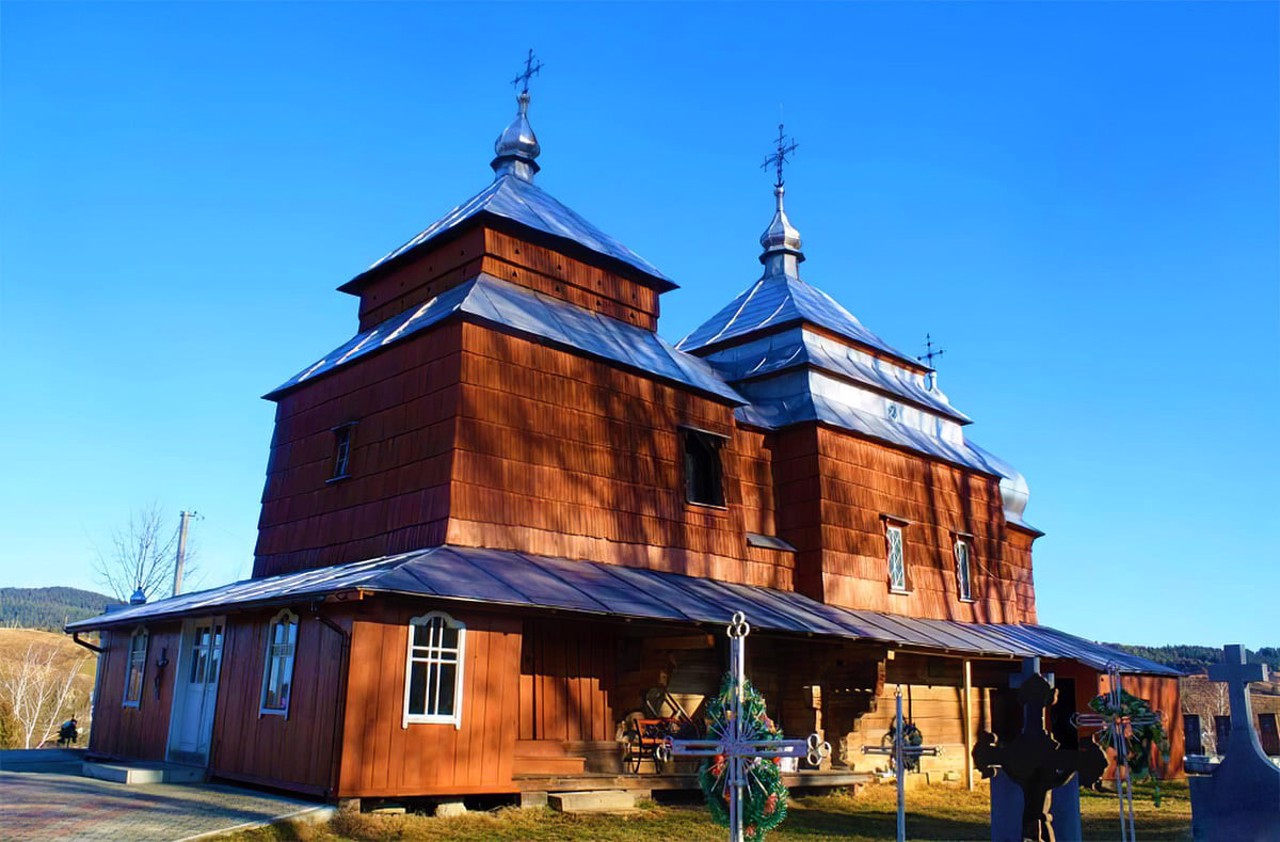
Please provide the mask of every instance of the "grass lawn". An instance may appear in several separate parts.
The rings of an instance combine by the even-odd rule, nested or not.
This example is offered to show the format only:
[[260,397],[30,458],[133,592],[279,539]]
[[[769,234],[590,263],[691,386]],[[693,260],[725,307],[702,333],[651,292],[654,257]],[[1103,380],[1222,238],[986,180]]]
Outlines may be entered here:
[[[279,826],[228,837],[245,842],[364,840],[456,840],[460,842],[489,842],[493,840],[601,840],[605,842],[717,842],[726,839],[726,832],[712,823],[704,807],[689,805],[651,805],[634,815],[622,817],[571,817],[545,810],[506,809],[445,820],[423,816],[342,815],[328,825],[304,827]],[[790,815],[780,830],[767,838],[779,842],[817,842],[821,840],[893,840],[896,826],[895,791],[892,786],[878,785],[862,789],[856,797],[840,795],[792,799]],[[971,792],[948,786],[932,786],[908,793],[907,835],[911,840],[989,840],[988,797],[985,786]],[[1144,787],[1135,801],[1138,836],[1145,840],[1190,840],[1190,802],[1185,782],[1166,783],[1162,807],[1154,808]],[[1082,799],[1085,839],[1109,840],[1119,838],[1118,804],[1114,796],[1086,793]]]

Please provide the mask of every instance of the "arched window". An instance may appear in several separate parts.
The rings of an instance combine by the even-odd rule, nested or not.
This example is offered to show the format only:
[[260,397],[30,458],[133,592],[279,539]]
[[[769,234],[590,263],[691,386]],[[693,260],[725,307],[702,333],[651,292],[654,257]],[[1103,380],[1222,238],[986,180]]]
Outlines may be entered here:
[[288,715],[296,650],[299,616],[284,608],[271,620],[268,630],[260,708],[260,714]]
[[145,627],[139,626],[133,632],[130,639],[123,703],[125,707],[139,707],[142,695],[146,665],[149,633]]
[[412,723],[452,724],[460,729],[461,719],[464,661],[465,625],[442,612],[431,612],[421,617],[412,618],[409,625],[403,728]]

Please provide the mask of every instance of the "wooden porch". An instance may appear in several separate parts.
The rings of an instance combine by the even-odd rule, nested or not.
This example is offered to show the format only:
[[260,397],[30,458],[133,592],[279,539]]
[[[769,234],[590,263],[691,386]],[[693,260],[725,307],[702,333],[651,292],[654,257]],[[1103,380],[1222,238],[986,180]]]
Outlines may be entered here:
[[[513,778],[519,792],[567,792],[600,790],[663,791],[696,791],[698,787],[696,771],[681,771],[673,773],[637,774],[585,773],[573,775],[520,775]],[[782,774],[783,782],[791,790],[848,787],[872,782],[876,776],[872,773],[843,770],[814,770]]]

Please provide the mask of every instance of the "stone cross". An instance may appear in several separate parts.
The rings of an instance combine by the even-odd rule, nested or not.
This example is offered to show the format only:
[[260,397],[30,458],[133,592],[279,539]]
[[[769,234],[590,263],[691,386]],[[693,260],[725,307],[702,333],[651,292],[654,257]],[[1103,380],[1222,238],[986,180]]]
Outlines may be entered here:
[[1253,743],[1261,752],[1261,745],[1252,725],[1253,718],[1249,687],[1250,682],[1267,681],[1269,668],[1264,664],[1250,664],[1246,662],[1246,650],[1241,644],[1225,645],[1223,662],[1209,666],[1208,675],[1210,681],[1227,683],[1228,687],[1231,719],[1231,733],[1228,747],[1218,746],[1218,754],[1224,754],[1238,745],[1241,751],[1247,751],[1246,744]]
[[1078,773],[1081,786],[1088,786],[1100,778],[1107,765],[1106,754],[1093,742],[1078,751],[1063,750],[1044,728],[1044,712],[1053,702],[1056,692],[1052,683],[1039,673],[1039,658],[1024,659],[1021,673],[1010,678],[1010,685],[1017,688],[1017,696],[1024,709],[1024,721],[1022,733],[1007,745],[997,747],[995,735],[983,731],[972,753],[975,764],[984,777],[990,777],[997,767],[1021,788],[1023,794],[1022,839],[1037,842],[1055,842],[1050,809],[1053,789],[1066,783]]
[[905,842],[905,770],[907,758],[917,758],[921,756],[936,756],[941,752],[937,747],[907,745],[905,739],[901,686],[896,690],[896,708],[894,738],[891,746],[862,746],[863,754],[891,755],[894,761],[897,795],[897,842]]
[[743,613],[736,612],[726,630],[730,640],[730,659],[733,678],[732,713],[727,732],[718,739],[688,740],[667,738],[657,751],[664,762],[672,757],[724,757],[729,771],[729,842],[744,842],[742,803],[747,782],[746,761],[755,758],[771,759],[806,755],[809,763],[816,766],[831,750],[829,744],[821,741],[816,732],[806,740],[750,740],[742,731],[742,711],[745,677],[745,640],[751,629]]
[[1118,663],[1110,662],[1107,666],[1109,684],[1108,701],[1112,713],[1109,717],[1098,713],[1072,714],[1072,724],[1079,728],[1093,728],[1110,731],[1112,744],[1116,751],[1117,761],[1116,780],[1120,814],[1121,838],[1127,842],[1136,842],[1136,829],[1133,802],[1132,781],[1127,758],[1128,752],[1127,737],[1132,727],[1143,727],[1161,722],[1164,716],[1159,712],[1134,716],[1121,715],[1122,689]]

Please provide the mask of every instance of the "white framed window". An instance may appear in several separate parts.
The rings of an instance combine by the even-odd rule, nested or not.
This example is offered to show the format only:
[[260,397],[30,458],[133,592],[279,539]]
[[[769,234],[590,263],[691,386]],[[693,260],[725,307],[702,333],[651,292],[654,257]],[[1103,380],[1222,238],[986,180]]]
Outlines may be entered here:
[[130,639],[123,702],[124,707],[139,707],[142,695],[146,667],[149,633],[145,627],[138,626],[133,632]]
[[962,536],[956,536],[954,548],[957,582],[959,598],[964,601],[972,601],[971,572],[971,548],[968,539]]
[[271,620],[268,630],[260,704],[260,715],[288,715],[297,642],[299,619],[291,610],[283,609]]
[[886,540],[888,573],[890,589],[894,591],[904,592],[908,591],[905,561],[905,552],[903,536],[903,525],[898,523],[886,522]]
[[412,723],[452,724],[459,729],[461,725],[465,640],[465,624],[442,612],[434,611],[422,616],[411,619],[409,625],[403,728]]

